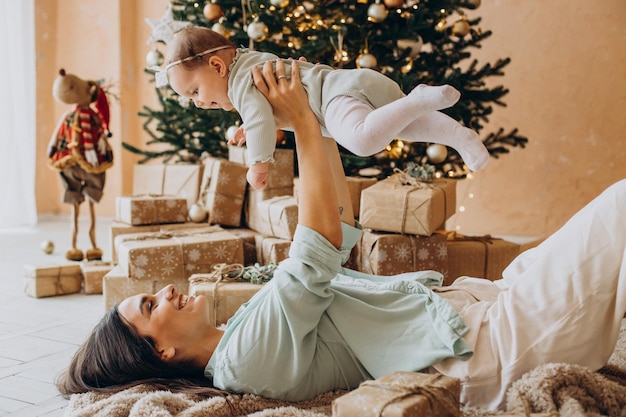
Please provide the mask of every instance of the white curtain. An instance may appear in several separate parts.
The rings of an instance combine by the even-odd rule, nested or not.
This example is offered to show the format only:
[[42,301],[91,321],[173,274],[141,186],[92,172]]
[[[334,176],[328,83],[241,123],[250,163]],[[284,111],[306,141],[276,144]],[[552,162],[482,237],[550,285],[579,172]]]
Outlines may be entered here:
[[36,96],[34,0],[0,0],[0,222],[0,228],[34,225],[37,221],[35,194],[36,133]]

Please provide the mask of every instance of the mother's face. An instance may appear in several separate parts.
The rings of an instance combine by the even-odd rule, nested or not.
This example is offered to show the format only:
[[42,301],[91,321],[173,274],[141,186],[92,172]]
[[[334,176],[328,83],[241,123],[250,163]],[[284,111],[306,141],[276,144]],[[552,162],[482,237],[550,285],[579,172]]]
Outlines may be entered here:
[[205,296],[188,296],[177,292],[173,285],[168,285],[155,294],[139,294],[128,298],[121,302],[118,307],[119,314],[136,329],[139,335],[151,337],[155,342],[158,351],[172,347],[178,350],[184,350],[188,344],[193,342],[211,326],[209,322],[209,304]]

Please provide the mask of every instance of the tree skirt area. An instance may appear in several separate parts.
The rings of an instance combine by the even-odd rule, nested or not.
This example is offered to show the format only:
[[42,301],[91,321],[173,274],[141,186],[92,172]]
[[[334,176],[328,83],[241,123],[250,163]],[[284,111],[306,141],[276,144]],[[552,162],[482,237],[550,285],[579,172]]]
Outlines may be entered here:
[[[626,417],[626,319],[622,324],[620,335],[616,348],[607,365],[597,372],[576,365],[553,363],[540,366],[526,374],[512,386],[508,393],[507,411],[499,414],[517,414],[521,416],[533,413],[551,413],[567,417],[592,416]],[[159,391],[150,391],[140,386],[113,394],[84,393],[72,395],[65,415],[69,417],[116,417],[121,416],[143,417],[154,416],[165,417],[170,416],[193,417],[207,416],[222,417],[248,416],[263,417],[275,416],[286,417],[330,417],[332,400],[342,395],[345,391],[324,393],[309,401],[294,403],[272,400],[253,395],[234,395],[202,399],[192,395]],[[482,410],[471,408],[461,408],[461,417],[485,417],[499,415]]]

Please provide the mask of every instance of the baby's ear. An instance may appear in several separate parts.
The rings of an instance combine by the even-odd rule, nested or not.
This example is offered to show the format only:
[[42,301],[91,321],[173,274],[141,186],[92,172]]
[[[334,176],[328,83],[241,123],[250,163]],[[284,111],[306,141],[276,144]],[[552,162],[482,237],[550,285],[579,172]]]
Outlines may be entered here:
[[228,68],[224,60],[219,56],[214,55],[209,58],[209,65],[219,73],[222,77],[227,75],[228,73]]

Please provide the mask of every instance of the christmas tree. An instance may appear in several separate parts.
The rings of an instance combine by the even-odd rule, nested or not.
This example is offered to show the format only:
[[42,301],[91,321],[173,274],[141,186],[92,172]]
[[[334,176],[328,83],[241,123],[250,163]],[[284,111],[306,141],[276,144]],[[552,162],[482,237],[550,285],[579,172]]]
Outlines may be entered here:
[[[191,24],[209,27],[231,39],[236,45],[274,53],[281,57],[306,57],[307,61],[324,63],[340,68],[371,68],[379,71],[396,81],[406,93],[419,84],[451,85],[461,92],[460,102],[443,112],[482,134],[484,144],[494,158],[508,152],[511,147],[524,147],[527,141],[515,128],[507,131],[503,127],[492,133],[484,134],[482,130],[493,110],[493,105],[506,106],[502,99],[509,91],[503,86],[489,87],[486,82],[489,78],[504,75],[503,70],[510,62],[509,58],[499,59],[494,63],[480,64],[471,57],[470,49],[479,47],[492,33],[479,27],[480,18],[468,15],[480,5],[480,0],[257,0],[214,0],[205,4],[190,0],[173,0],[161,20],[147,19],[154,32],[149,42],[164,44],[177,29]],[[196,161],[206,154],[222,157],[227,154],[226,139],[229,128],[241,122],[235,112],[197,109],[186,100],[182,100],[168,87],[156,88],[162,108],[157,110],[146,107],[140,114],[146,118],[144,127],[152,139],[147,145],[162,143],[158,150],[143,150],[124,144],[126,148],[144,156],[143,161],[156,158]],[[405,143],[401,140],[390,138],[391,142],[384,151],[371,157],[358,157],[342,149],[344,167],[348,175],[357,175],[364,167],[382,177],[409,164],[431,164],[441,174],[460,178],[467,172],[456,150],[439,145],[424,143]],[[162,53],[156,47],[147,57],[149,65],[161,65]],[[293,140],[286,134],[279,147],[293,147]]]

